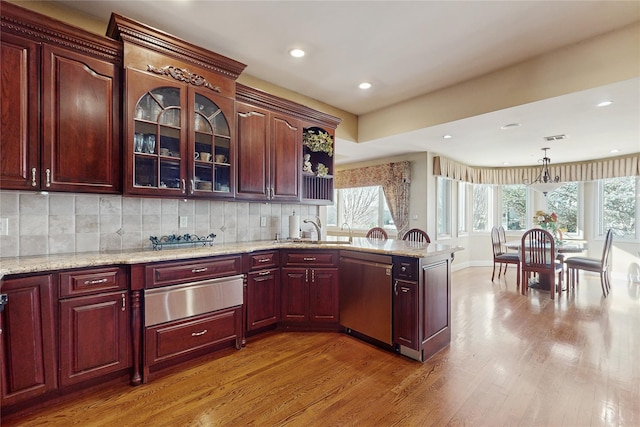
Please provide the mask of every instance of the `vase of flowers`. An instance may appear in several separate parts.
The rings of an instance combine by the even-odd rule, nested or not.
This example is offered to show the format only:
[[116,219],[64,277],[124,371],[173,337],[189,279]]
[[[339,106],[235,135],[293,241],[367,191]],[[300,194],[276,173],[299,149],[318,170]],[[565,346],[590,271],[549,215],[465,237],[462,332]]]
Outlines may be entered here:
[[556,213],[550,213],[540,210],[535,213],[534,220],[534,224],[547,231],[551,233],[554,238],[556,245],[560,243],[562,236],[560,231],[558,227],[558,217]]

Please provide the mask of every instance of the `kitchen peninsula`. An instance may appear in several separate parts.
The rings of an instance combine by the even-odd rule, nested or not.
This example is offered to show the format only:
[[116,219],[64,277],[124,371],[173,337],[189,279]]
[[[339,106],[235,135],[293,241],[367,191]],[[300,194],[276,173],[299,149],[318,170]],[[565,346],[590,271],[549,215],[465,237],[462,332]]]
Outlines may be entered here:
[[[338,273],[343,255],[388,256],[392,261],[388,292],[393,294],[389,317],[393,322],[393,350],[417,360],[425,360],[450,342],[450,265],[456,252],[463,249],[435,243],[419,245],[397,240],[380,241],[355,237],[352,242],[262,241],[191,248],[66,254],[0,259],[0,293],[9,295],[2,318],[2,333],[11,338],[2,349],[6,378],[13,380],[2,401],[3,409],[17,410],[39,398],[63,395],[99,381],[127,377],[135,385],[148,381],[159,370],[231,345],[241,348],[247,338],[274,327],[289,330],[348,330],[340,325],[340,288],[351,284],[338,282]],[[202,309],[159,320],[149,317],[156,310],[144,309],[155,293],[170,290],[169,294],[203,303]],[[170,315],[177,308],[170,304],[163,308]]]

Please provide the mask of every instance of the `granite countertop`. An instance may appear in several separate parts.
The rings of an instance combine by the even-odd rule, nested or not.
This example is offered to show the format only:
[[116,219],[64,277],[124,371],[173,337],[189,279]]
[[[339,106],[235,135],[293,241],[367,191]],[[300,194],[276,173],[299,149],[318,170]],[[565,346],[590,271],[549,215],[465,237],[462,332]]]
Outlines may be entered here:
[[20,257],[12,257],[0,258],[0,280],[4,275],[32,273],[98,266],[111,265],[129,265],[163,261],[180,260],[204,257],[248,253],[265,250],[282,249],[351,250],[356,251],[421,258],[452,253],[464,249],[459,246],[444,245],[439,243],[419,244],[398,240],[391,239],[384,241],[372,240],[365,238],[354,238],[351,244],[329,241],[324,241],[320,244],[309,241],[260,241],[224,244],[214,244],[213,246],[181,248],[167,248],[157,251],[150,249],[123,251],[75,253]]

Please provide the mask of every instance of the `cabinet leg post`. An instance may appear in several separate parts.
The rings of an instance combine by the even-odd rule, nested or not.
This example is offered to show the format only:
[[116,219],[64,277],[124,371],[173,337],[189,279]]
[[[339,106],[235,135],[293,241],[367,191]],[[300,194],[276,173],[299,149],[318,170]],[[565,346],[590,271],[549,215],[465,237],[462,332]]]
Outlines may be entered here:
[[141,299],[141,291],[137,290],[132,292],[131,299],[131,325],[132,343],[133,365],[133,369],[131,377],[131,385],[135,386],[142,384],[141,365],[141,359],[142,355],[141,348]]

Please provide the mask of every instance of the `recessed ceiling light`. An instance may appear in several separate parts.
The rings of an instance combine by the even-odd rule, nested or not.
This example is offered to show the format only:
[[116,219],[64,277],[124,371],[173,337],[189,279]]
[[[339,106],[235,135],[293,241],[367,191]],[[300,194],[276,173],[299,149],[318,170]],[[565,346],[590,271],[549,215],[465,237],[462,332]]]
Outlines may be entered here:
[[443,135],[443,138],[446,139],[451,139],[452,137],[452,135],[448,134]]
[[361,89],[365,90],[371,88],[371,83],[367,82],[361,82],[358,87]]
[[597,104],[598,107],[602,107],[611,105],[613,102],[614,101],[606,100]]
[[502,130],[505,130],[519,127],[522,126],[518,123],[509,123],[511,124],[506,124],[502,126],[501,127]]
[[505,166],[511,164],[508,162],[503,162],[503,166],[504,164]]
[[613,149],[609,152],[614,153],[618,153],[619,151],[619,149]]
[[289,53],[292,57],[299,58],[303,57],[305,54],[304,50],[296,48],[290,50]]

